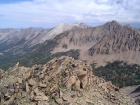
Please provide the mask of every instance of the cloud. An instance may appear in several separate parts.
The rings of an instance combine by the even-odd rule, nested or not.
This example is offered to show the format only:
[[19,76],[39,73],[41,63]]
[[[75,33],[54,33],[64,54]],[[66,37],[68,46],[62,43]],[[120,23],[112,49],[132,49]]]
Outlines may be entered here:
[[7,4],[0,4],[0,22],[3,21],[7,21],[12,22],[14,21],[21,22],[22,25],[18,27],[21,27],[25,23],[30,25],[34,23],[37,24],[46,24],[55,23],[57,24],[65,21],[70,23],[76,21],[92,23],[97,22],[105,22],[113,20],[116,20],[120,22],[139,22],[140,20],[140,13],[139,15],[140,8],[139,3],[140,5],[140,1],[136,0],[88,0],[40,0],[33,0],[31,1],[24,1],[15,3]]

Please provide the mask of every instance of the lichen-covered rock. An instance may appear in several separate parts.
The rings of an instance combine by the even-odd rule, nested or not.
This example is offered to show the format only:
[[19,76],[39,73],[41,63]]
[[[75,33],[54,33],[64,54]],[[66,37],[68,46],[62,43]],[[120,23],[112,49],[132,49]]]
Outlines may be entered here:
[[93,75],[92,73],[92,69],[90,66],[83,62],[79,60],[74,60],[73,58],[64,56],[62,57],[53,59],[44,65],[36,65],[31,68],[20,67],[19,68],[17,64],[14,68],[11,68],[6,72],[4,74],[0,84],[1,102],[2,105],[16,104],[19,105],[52,105],[56,104],[63,105],[70,105],[68,104],[75,105],[77,104],[82,105],[90,105],[88,104],[95,105],[135,105],[134,100],[127,96],[126,96],[120,92],[118,88],[114,86],[111,82],[107,82],[103,79]]

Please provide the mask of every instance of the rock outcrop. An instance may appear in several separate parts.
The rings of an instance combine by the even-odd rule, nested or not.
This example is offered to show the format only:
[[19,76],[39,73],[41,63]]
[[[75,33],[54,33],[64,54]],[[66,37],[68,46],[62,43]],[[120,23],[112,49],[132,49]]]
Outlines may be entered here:
[[114,86],[111,82],[107,82],[101,78],[97,77],[98,76],[93,75],[91,66],[79,60],[74,60],[73,58],[64,56],[62,57],[53,59],[46,64],[44,65],[35,65],[31,68],[21,67],[18,66],[18,64],[14,67],[5,72],[1,80],[0,87],[0,93],[1,105],[52,105],[56,104],[61,105],[135,105],[134,100],[126,96],[120,92],[118,88]]
[[0,79],[3,77],[4,71],[5,70],[0,69]]
[[104,29],[106,29],[112,32],[110,32],[110,33],[103,38],[102,39],[99,43],[89,49],[89,53],[90,55],[99,54],[111,54],[124,52],[131,51],[139,52],[140,50],[140,34],[138,30],[133,28],[128,25],[126,26],[122,26],[118,23],[114,21],[110,22],[109,22],[104,25]]
[[140,49],[140,32],[136,29],[128,25],[124,26],[120,25],[118,22],[114,21],[106,23],[102,26],[103,28],[103,30],[108,30],[109,33],[102,38],[97,44],[91,47],[88,51],[88,55],[90,55],[89,59],[91,57],[90,62],[95,61],[98,65],[99,66],[104,65],[102,66],[106,65],[106,62],[113,62],[117,60],[126,62],[130,64],[140,64],[140,55],[139,57]]

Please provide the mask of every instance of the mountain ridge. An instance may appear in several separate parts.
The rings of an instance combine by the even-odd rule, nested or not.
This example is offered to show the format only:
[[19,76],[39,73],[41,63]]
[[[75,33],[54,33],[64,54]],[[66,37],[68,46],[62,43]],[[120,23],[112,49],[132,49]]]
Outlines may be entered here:
[[[114,56],[114,60],[116,59],[117,60],[123,60],[123,58],[126,62],[126,59],[128,63],[132,63],[131,59],[132,60],[135,59],[134,63],[135,63],[139,64],[140,60],[139,62],[140,57],[139,59],[140,45],[140,32],[136,29],[129,26],[130,27],[126,26],[119,26],[121,27],[117,27],[119,28],[114,30],[116,31],[114,31],[108,35],[104,37],[103,38],[101,41],[91,48],[89,50],[89,55],[93,56],[96,55],[101,55],[103,57],[103,55],[110,55]],[[120,54],[119,57],[117,54]],[[104,58],[104,59],[108,58],[106,57]],[[107,61],[108,61],[110,60],[105,60]],[[116,58],[115,57],[115,56],[116,54]],[[112,54],[115,54],[115,55],[114,55]],[[118,59],[117,57],[118,56]],[[109,56],[108,57],[109,58]]]
[[30,27],[25,29],[19,30],[11,28],[4,29],[0,29],[0,53],[4,56],[0,56],[3,58],[0,61],[1,62],[6,59],[7,60],[13,58],[22,56],[28,53],[30,53],[34,51],[37,47],[38,46],[39,46],[47,40],[49,40],[53,38],[59,34],[64,31],[70,30],[74,28],[78,28],[81,26],[77,26],[70,24],[64,23],[60,24],[60,25],[53,28],[47,29],[42,28],[38,28]]
[[[110,21],[112,22],[105,23],[104,25],[96,27],[92,27],[87,29],[77,29],[70,31],[69,32],[67,35],[62,38],[64,40],[59,41],[59,44],[54,49],[52,52],[53,53],[60,52],[64,52],[73,49],[79,49],[81,50],[80,55],[80,59],[85,60],[87,60],[89,63],[96,62],[100,65],[105,65],[108,61],[123,60],[129,63],[133,63],[140,64],[139,52],[140,32],[136,29],[130,26],[124,26],[115,21]],[[103,50],[99,52],[93,55],[95,48],[96,50],[96,52],[98,52],[98,50]],[[62,46],[67,44],[67,48],[63,48]],[[127,55],[128,56],[131,55],[128,59]],[[99,59],[102,57],[104,59]],[[124,58],[123,56],[124,54]]]
[[[36,31],[34,28],[30,28],[25,30],[20,30],[22,31],[26,34],[24,38],[23,38],[19,42],[18,37],[8,37],[11,39],[7,40],[7,41],[9,45],[5,47],[6,43],[1,43],[0,46],[0,51],[5,50],[3,51],[5,52],[0,52],[0,64],[4,65],[4,66],[8,64],[10,65],[15,63],[16,62],[20,62],[21,65],[32,66],[35,64],[44,64],[44,63],[49,61],[55,57],[59,57],[63,55],[70,56],[71,56],[77,59],[83,60],[89,64],[96,64],[97,67],[101,66],[105,66],[108,62],[121,61],[122,61],[128,64],[136,64],[140,64],[140,32],[138,29],[134,28],[129,25],[124,26],[115,21],[110,21],[112,22],[108,22],[103,25],[95,27],[90,27],[84,28],[75,26],[71,27],[72,26],[65,23],[60,24],[59,26],[51,29],[46,30],[44,29],[37,29],[40,31]],[[50,36],[54,36],[49,38],[48,39],[48,40],[43,37],[44,36],[48,35],[49,31],[51,33]],[[36,46],[31,47],[32,43],[36,43],[36,40],[39,44]],[[40,38],[44,39],[44,42],[40,42],[41,40]],[[134,75],[138,78],[140,76],[138,75]],[[41,68],[43,66],[37,66],[37,67]],[[130,78],[134,78],[133,74]],[[6,57],[8,58],[7,62],[5,58]],[[15,31],[15,36],[17,32],[18,31]],[[12,69],[11,67],[7,72]],[[10,31],[14,31],[11,28]],[[58,34],[52,34],[56,32]],[[5,56],[6,52],[8,56]],[[2,78],[3,76],[3,72],[1,76]],[[10,34],[6,34],[7,36]],[[16,40],[12,40],[12,39],[12,38]],[[19,56],[16,55],[21,55]],[[133,65],[131,66],[134,67]],[[40,69],[41,70],[44,68]]]
[[[56,35],[54,35],[54,38],[51,38],[43,43],[41,43],[37,46],[35,46],[29,50],[27,46],[27,51],[25,51],[21,48],[25,47],[25,49],[27,44],[28,46],[28,42],[25,44],[21,44],[20,48],[19,46],[15,47],[15,49],[7,50],[11,52],[7,54],[14,54],[14,56],[21,54],[24,55],[21,59],[26,57],[25,56],[27,56],[29,57],[25,59],[31,58],[30,56],[37,54],[41,56],[43,55],[44,57],[40,59],[44,59],[51,55],[55,55],[57,53],[66,53],[72,50],[79,50],[80,54],[81,55],[77,54],[75,55],[79,55],[79,59],[87,61],[89,64],[95,62],[93,63],[97,63],[97,66],[106,65],[107,62],[110,61],[112,62],[116,60],[124,61],[130,63],[136,64],[140,64],[139,55],[139,40],[140,32],[139,30],[127,25],[126,27],[122,25],[116,21],[110,21],[100,26],[94,27],[82,28],[78,27],[74,27],[69,30],[64,31],[63,28],[69,24],[63,23],[57,27],[61,27],[59,28],[50,29],[48,33],[53,33],[54,30],[62,29],[60,33]],[[39,40],[37,36],[37,40],[39,43]],[[2,52],[1,51],[0,53],[3,53],[3,55],[6,55]],[[25,39],[22,39],[23,43]],[[41,34],[38,36],[42,37]],[[40,50],[37,49],[42,49],[40,53]],[[35,36],[34,34],[31,38]],[[34,42],[34,40],[31,41]],[[28,50],[29,54],[27,52]]]

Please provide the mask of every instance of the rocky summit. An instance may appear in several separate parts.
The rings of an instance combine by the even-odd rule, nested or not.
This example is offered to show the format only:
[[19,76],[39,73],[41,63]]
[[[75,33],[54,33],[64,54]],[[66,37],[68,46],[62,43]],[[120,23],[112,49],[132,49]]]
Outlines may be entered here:
[[92,68],[86,63],[79,60],[75,60],[71,57],[63,56],[62,57],[53,59],[44,65],[34,65],[32,68],[20,67],[18,62],[13,68],[8,68],[10,69],[5,72],[4,71],[2,77],[1,75],[0,86],[0,93],[1,105],[135,105],[134,100],[120,92],[119,88],[115,87],[111,82],[107,82],[103,79],[96,76],[92,73]]

